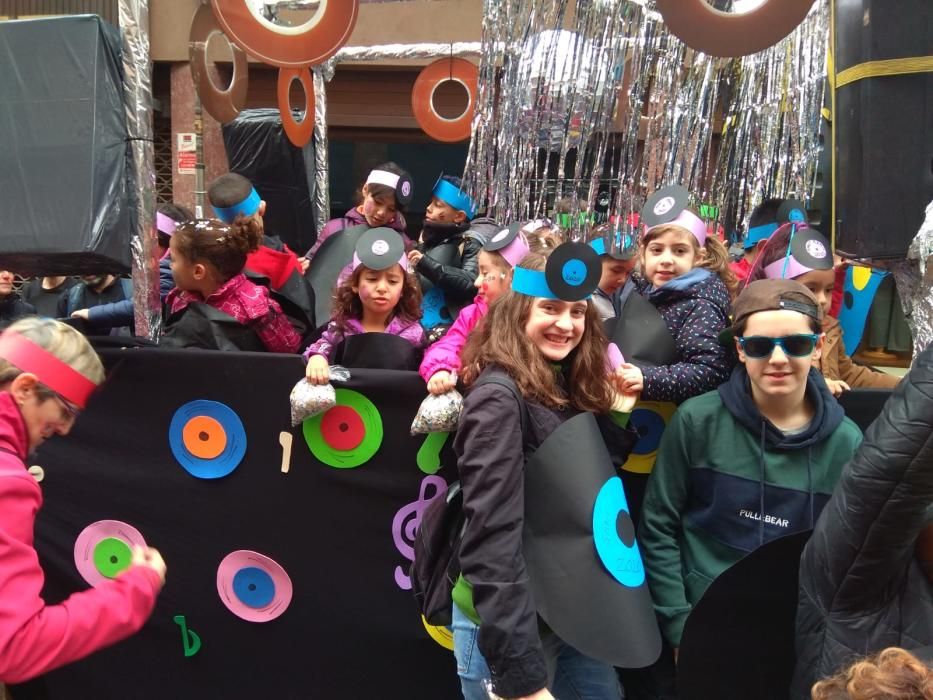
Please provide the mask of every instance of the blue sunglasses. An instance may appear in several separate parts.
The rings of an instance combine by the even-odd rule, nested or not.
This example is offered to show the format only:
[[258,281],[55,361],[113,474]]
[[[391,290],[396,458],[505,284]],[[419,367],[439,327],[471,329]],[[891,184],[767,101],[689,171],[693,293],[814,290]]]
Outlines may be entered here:
[[754,359],[770,357],[774,350],[775,346],[779,346],[786,355],[793,357],[804,357],[810,355],[813,351],[820,336],[813,334],[797,334],[779,337],[757,336],[739,337],[738,341],[747,356]]

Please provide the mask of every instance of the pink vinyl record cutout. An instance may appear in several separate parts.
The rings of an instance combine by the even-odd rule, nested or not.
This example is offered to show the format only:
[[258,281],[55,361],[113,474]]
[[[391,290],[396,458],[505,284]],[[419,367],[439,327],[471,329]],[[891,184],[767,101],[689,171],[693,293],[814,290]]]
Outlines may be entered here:
[[132,562],[132,548],[136,546],[147,547],[146,542],[141,533],[134,527],[124,522],[115,520],[100,520],[89,525],[77,536],[74,548],[74,559],[77,570],[88,584],[95,586],[104,581],[115,578],[119,573],[128,568]]
[[256,552],[247,550],[237,550],[224,557],[217,569],[217,587],[219,596],[226,607],[238,617],[251,622],[267,622],[273,620],[283,614],[291,602],[293,591],[292,583],[284,568],[272,559]]

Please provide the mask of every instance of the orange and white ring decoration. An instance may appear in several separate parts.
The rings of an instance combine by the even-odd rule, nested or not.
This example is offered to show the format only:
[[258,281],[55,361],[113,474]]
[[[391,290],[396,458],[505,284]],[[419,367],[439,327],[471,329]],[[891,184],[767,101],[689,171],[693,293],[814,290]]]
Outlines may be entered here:
[[215,14],[229,39],[259,61],[279,67],[292,68],[319,64],[331,57],[346,43],[355,26],[358,14],[359,0],[321,0],[317,12],[307,23],[293,27],[279,26],[257,16],[251,10],[245,0],[210,0]]
[[656,0],[656,7],[663,17],[669,30],[691,48],[713,56],[734,57],[753,54],[771,47],[787,36],[803,21],[815,0],[764,0],[763,4],[745,13],[729,13],[715,9],[705,0]]
[[[280,68],[278,77],[277,88],[278,105],[285,132],[292,144],[300,148],[307,144],[310,140],[313,132],[314,123],[315,103],[313,84],[313,77],[308,67],[298,69],[286,68]],[[289,98],[289,89],[293,79],[297,79],[302,85],[306,98],[306,108],[304,116],[300,122],[296,121],[292,113]]]
[[227,123],[234,120],[246,105],[248,82],[248,68],[247,55],[238,47],[230,42],[233,59],[233,73],[230,84],[226,90],[219,90],[210,79],[207,62],[207,48],[210,37],[216,33],[225,37],[209,5],[200,5],[192,20],[189,37],[189,58],[193,81],[204,109],[220,123]]
[[[443,58],[425,67],[416,79],[412,92],[412,111],[417,122],[424,132],[437,141],[446,142],[460,142],[470,137],[478,83],[478,68],[471,62],[458,58]],[[464,113],[457,118],[449,119],[438,114],[433,103],[434,95],[439,85],[451,79],[461,84],[467,91],[468,103]]]

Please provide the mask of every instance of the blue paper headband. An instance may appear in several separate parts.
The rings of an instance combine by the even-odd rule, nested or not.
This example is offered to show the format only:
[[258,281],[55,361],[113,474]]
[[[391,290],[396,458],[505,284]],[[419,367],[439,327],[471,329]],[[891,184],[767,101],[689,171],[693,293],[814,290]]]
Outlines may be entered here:
[[587,243],[599,256],[608,255],[618,260],[625,260],[630,259],[633,255],[634,251],[629,250],[626,258],[623,252],[629,243],[630,237],[627,235],[623,236],[620,231],[616,231],[615,236],[616,243],[618,250],[611,252],[606,249],[604,237],[597,238]]
[[258,211],[261,203],[261,199],[255,189],[256,188],[252,188],[250,194],[243,200],[239,203],[228,207],[221,208],[214,206],[213,208],[218,218],[226,223],[233,223],[237,216],[241,214],[246,217],[252,216]]
[[476,212],[476,208],[474,202],[467,194],[451,183],[442,178],[439,179],[434,188],[432,194],[455,209],[464,211],[469,219],[473,219]]
[[534,297],[540,297],[550,299],[558,299],[547,283],[545,272],[521,267],[515,267],[513,271],[513,275],[511,287],[515,291],[524,295]]
[[779,223],[773,222],[774,223],[763,224],[749,229],[743,247],[746,249],[753,247],[758,243],[769,238],[779,227]]

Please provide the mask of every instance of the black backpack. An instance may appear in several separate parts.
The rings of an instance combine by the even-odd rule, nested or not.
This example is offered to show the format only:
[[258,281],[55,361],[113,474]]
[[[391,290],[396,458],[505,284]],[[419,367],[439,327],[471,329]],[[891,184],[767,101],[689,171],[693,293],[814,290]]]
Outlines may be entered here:
[[[448,627],[452,621],[452,590],[460,574],[459,557],[459,546],[467,525],[467,521],[463,507],[463,496],[459,481],[450,484],[445,497],[437,497],[424,510],[414,544],[414,558],[410,572],[413,592],[423,615],[429,624]],[[503,372],[495,371],[481,377],[473,387],[491,383],[503,386],[513,393],[520,407],[523,439],[527,442],[528,417],[526,404],[513,380]]]

